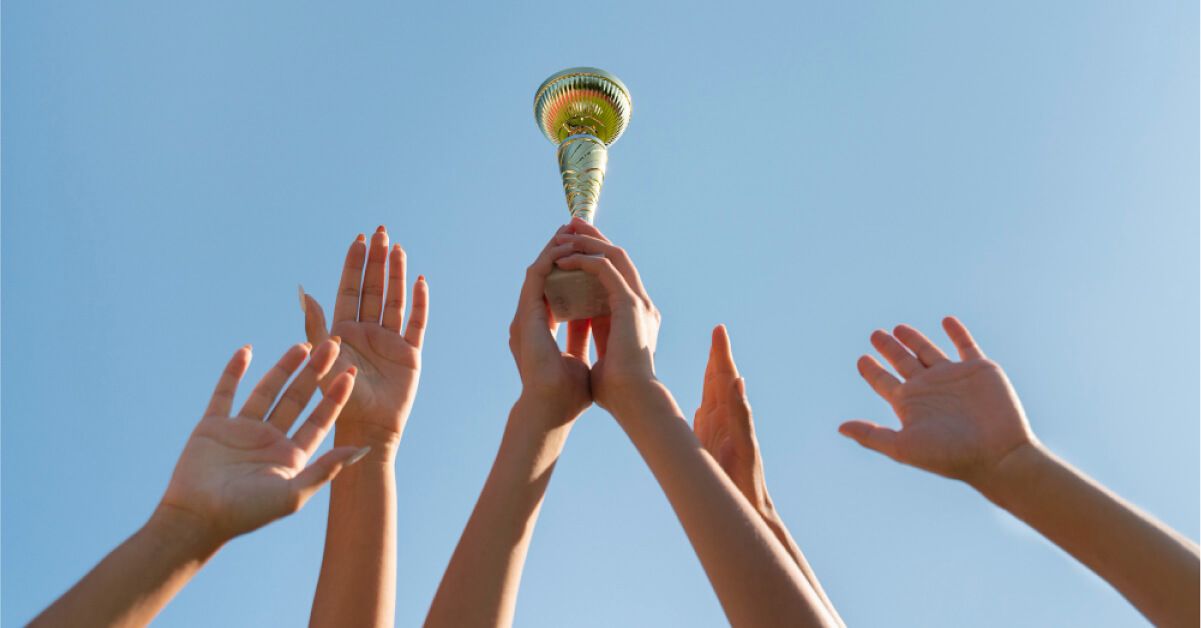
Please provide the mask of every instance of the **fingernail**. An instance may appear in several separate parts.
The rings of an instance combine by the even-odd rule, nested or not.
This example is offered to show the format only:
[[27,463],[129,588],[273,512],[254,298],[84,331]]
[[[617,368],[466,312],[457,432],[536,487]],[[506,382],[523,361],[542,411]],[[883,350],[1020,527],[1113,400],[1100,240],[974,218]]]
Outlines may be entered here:
[[346,372],[353,377],[357,376],[357,371],[358,373],[357,367],[353,366],[349,367]]
[[247,344],[242,347],[242,348],[248,351],[253,351],[253,348],[251,344]]
[[300,306],[302,313],[307,313],[307,309],[306,294],[302,284],[298,284],[298,293]]
[[330,337],[330,340],[334,341],[336,344],[340,345],[342,340],[340,336],[336,335]]
[[347,460],[344,466],[349,466],[353,465],[363,459],[372,448],[368,446],[360,449]]
[[312,349],[312,345],[310,342],[306,341],[302,343],[301,343],[306,349],[306,351],[311,351]]
[[386,229],[384,225],[379,225],[377,228],[376,233],[385,233]]
[[367,237],[363,234],[361,233],[357,235],[356,240],[358,242],[365,242]]
[[421,282],[425,282],[426,280],[424,275],[419,275],[418,277],[418,281]]

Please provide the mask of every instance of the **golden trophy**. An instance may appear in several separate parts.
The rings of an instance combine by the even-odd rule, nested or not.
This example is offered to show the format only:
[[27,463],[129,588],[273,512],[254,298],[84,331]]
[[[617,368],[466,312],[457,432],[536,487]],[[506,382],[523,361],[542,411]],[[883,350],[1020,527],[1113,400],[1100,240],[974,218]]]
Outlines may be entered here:
[[[593,223],[607,167],[607,148],[621,136],[629,121],[632,105],[628,89],[615,75],[596,68],[580,67],[561,71],[548,78],[537,90],[534,102],[534,113],[537,124],[548,139],[557,146],[558,164],[570,215]],[[545,293],[555,320],[564,321],[604,316],[609,313],[605,290],[594,277],[580,270],[565,271],[555,268],[547,279]]]

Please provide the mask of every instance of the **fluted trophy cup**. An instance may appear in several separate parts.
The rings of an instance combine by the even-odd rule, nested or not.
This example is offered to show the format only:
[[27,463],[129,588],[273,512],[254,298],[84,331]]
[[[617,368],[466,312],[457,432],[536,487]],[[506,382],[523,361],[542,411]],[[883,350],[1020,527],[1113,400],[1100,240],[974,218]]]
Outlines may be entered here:
[[[537,124],[548,139],[557,146],[558,163],[569,212],[574,216],[593,224],[607,167],[607,148],[621,136],[629,122],[632,104],[628,90],[616,76],[598,68],[580,67],[561,71],[548,78],[537,90],[534,103],[534,113]],[[565,321],[603,316],[609,314],[604,287],[592,276],[580,270],[563,270],[555,268],[547,279],[545,293],[556,320]]]

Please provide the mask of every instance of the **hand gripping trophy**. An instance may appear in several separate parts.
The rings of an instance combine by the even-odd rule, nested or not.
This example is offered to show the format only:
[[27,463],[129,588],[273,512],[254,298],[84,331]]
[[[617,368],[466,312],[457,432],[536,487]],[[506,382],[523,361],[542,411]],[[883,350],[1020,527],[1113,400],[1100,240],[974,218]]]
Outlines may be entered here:
[[[558,162],[569,211],[573,217],[578,217],[591,224],[594,220],[607,166],[607,148],[621,136],[629,121],[632,105],[628,90],[616,76],[598,68],[580,67],[559,71],[542,83],[535,94],[534,113],[537,124],[548,139],[558,146]],[[562,321],[590,318],[609,314],[605,290],[595,278],[580,270],[565,271],[556,268],[547,279],[545,294],[555,319]]]

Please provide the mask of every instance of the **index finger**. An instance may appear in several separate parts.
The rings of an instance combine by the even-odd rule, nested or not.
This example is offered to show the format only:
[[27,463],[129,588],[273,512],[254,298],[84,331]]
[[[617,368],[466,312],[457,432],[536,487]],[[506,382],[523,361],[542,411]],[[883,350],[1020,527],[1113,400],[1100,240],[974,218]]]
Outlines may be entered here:
[[[545,287],[545,279],[553,269],[555,260],[570,252],[572,248],[571,244],[556,244],[553,236],[536,259],[528,268],[519,299],[519,310],[524,308],[536,310],[542,306]],[[567,231],[567,225],[556,231],[556,236]]]

